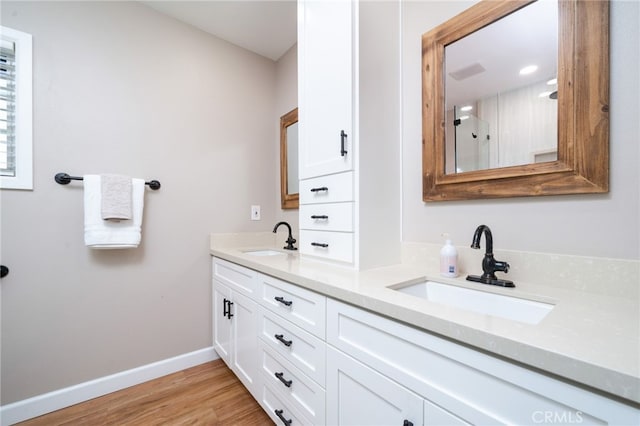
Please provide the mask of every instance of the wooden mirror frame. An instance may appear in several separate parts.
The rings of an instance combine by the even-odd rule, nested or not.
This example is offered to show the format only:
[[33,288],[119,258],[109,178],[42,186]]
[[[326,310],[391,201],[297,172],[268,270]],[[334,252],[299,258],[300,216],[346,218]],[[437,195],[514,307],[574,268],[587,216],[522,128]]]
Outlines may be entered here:
[[445,46],[458,40],[527,5],[533,1],[483,0],[422,36],[423,158],[423,201],[437,201],[608,192],[609,166],[609,1],[559,0],[558,93],[558,157],[557,161],[451,174],[445,174],[445,115],[444,56]]
[[298,122],[298,109],[297,107],[280,118],[280,171],[281,193],[281,209],[295,209],[299,208],[299,193],[288,194],[288,168],[287,145],[287,128],[292,125]]

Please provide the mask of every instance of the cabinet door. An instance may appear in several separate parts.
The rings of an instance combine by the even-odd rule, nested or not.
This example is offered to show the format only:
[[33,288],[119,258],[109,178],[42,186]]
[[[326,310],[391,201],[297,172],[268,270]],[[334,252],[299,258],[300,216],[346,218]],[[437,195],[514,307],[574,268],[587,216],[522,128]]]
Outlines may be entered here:
[[327,424],[338,425],[394,425],[401,426],[405,424],[422,425],[423,417],[423,399],[417,395],[393,381],[332,347],[327,346],[327,385],[326,389],[327,403]]
[[240,294],[233,293],[232,342],[232,369],[248,390],[255,395],[258,389],[256,382],[258,375],[258,340],[257,336],[258,312],[258,304],[252,300]]
[[429,401],[424,400],[424,420],[423,422],[424,426],[440,426],[444,425],[449,426],[467,426],[471,425],[450,412]]
[[299,2],[298,56],[299,67],[299,174],[301,179],[352,170],[353,146],[353,128],[352,124],[353,98],[353,37],[352,33],[354,10],[357,2],[316,0]]
[[231,368],[231,352],[232,324],[231,319],[227,317],[227,312],[230,308],[231,298],[231,292],[229,288],[219,283],[214,282],[213,289],[213,341],[215,350],[227,365]]

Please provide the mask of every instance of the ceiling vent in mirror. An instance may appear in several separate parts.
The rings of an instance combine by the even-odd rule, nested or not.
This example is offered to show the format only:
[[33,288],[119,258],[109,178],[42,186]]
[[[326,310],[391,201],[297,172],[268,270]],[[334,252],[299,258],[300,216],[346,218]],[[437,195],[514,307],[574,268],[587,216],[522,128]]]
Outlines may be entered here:
[[464,80],[472,76],[482,73],[487,70],[479,63],[474,63],[474,64],[450,73],[449,74],[452,78],[458,81]]

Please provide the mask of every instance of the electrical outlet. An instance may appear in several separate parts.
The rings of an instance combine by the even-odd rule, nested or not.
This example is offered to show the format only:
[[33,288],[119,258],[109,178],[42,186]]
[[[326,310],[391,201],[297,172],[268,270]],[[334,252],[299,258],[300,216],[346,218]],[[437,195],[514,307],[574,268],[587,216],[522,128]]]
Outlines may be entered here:
[[258,221],[256,220],[261,220],[261,210],[260,205],[252,205],[251,208],[251,220]]

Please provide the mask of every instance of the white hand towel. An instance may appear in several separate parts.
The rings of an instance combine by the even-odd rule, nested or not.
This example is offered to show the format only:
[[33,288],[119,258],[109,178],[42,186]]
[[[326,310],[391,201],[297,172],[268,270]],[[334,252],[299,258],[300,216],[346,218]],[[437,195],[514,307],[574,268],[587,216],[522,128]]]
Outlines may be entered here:
[[91,248],[102,249],[134,248],[138,246],[141,240],[141,229],[144,201],[145,183],[143,179],[132,179],[132,220],[116,222],[103,220],[101,216],[101,179],[99,175],[85,175],[83,179],[84,189],[84,235],[85,245]]
[[101,183],[101,217],[105,220],[128,220],[132,219],[132,179],[126,176],[109,174],[100,175]]

